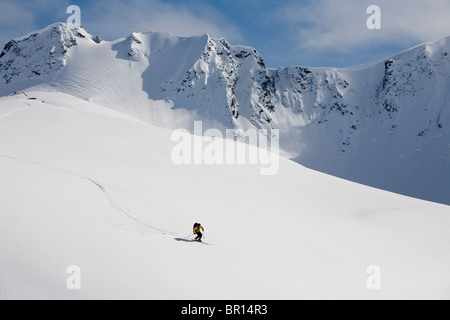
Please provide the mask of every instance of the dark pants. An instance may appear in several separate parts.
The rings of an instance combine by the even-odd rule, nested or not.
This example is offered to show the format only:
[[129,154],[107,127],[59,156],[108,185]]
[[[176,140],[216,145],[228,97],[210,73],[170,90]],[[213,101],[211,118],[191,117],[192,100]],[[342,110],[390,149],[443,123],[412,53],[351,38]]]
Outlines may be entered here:
[[197,232],[196,235],[197,233],[197,238],[196,236],[195,240],[199,240],[200,241],[201,240],[203,235],[202,234],[201,232]]

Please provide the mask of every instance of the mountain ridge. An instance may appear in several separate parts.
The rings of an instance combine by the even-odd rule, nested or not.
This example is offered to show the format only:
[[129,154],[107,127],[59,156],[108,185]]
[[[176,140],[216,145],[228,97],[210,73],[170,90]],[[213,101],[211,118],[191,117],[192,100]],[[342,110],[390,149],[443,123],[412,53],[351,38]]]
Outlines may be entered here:
[[[68,30],[64,24],[58,23],[41,30],[42,39],[28,39],[23,37],[7,44],[0,57],[0,75],[5,81],[0,87],[0,95],[30,88],[61,91],[126,113],[148,122],[171,129],[184,128],[192,131],[194,121],[203,121],[205,130],[209,128],[228,129],[279,129],[281,153],[308,167],[343,178],[379,188],[423,199],[450,204],[450,147],[449,143],[450,109],[448,89],[450,85],[450,44],[449,37],[420,45],[385,59],[364,65],[340,69],[331,68],[285,67],[275,69],[266,67],[263,57],[252,47],[230,45],[225,39],[214,39],[206,34],[193,37],[179,37],[163,32],[132,33],[129,37],[110,42],[94,37],[81,28],[75,31]],[[34,48],[39,43],[35,55],[14,56],[20,46]],[[44,64],[28,63],[45,60]]]

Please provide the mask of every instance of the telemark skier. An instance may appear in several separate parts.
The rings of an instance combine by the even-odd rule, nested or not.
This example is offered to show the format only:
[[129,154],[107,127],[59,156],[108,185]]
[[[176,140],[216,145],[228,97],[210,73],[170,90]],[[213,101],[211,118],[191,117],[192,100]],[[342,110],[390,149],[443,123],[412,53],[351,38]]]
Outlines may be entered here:
[[193,233],[197,235],[197,238],[196,236],[195,241],[202,242],[201,238],[202,240],[203,235],[200,230],[204,230],[203,226],[199,223],[195,223],[193,229]]

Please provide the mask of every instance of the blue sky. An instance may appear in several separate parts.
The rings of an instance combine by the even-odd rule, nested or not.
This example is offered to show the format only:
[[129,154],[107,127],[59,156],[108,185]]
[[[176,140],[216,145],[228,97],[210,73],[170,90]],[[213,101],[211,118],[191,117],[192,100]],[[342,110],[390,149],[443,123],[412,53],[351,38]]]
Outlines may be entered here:
[[[44,27],[54,22],[67,20],[66,8],[72,4],[80,6],[82,24],[90,33],[98,35],[107,41],[128,36],[131,31],[165,31],[184,36],[204,33],[208,33],[215,37],[223,37],[233,44],[240,44],[255,47],[261,54],[269,67],[276,67],[294,65],[328,67],[342,67],[360,64],[384,58],[418,44],[450,35],[450,1],[446,0],[285,0],[238,0],[232,1],[220,0],[72,0],[0,0],[0,42],[4,43],[11,39]],[[381,30],[368,30],[366,22],[370,15],[366,11],[371,4],[377,4],[381,9]]]

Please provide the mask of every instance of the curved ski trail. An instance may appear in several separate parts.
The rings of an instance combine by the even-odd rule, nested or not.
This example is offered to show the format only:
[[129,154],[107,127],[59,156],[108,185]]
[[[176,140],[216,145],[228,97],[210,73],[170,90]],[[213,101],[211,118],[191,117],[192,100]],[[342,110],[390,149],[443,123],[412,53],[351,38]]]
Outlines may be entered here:
[[40,163],[28,160],[21,159],[5,155],[0,155],[0,157],[15,161],[29,164],[42,167],[52,171],[70,175],[86,181],[93,185],[103,193],[104,197],[111,207],[128,218],[137,223],[145,227],[161,233],[164,235],[170,234],[165,230],[163,230],[152,226],[143,221],[140,220],[134,216],[124,209],[111,198],[108,193],[107,188],[100,183],[91,178],[78,174],[66,169],[54,168],[50,166]]

